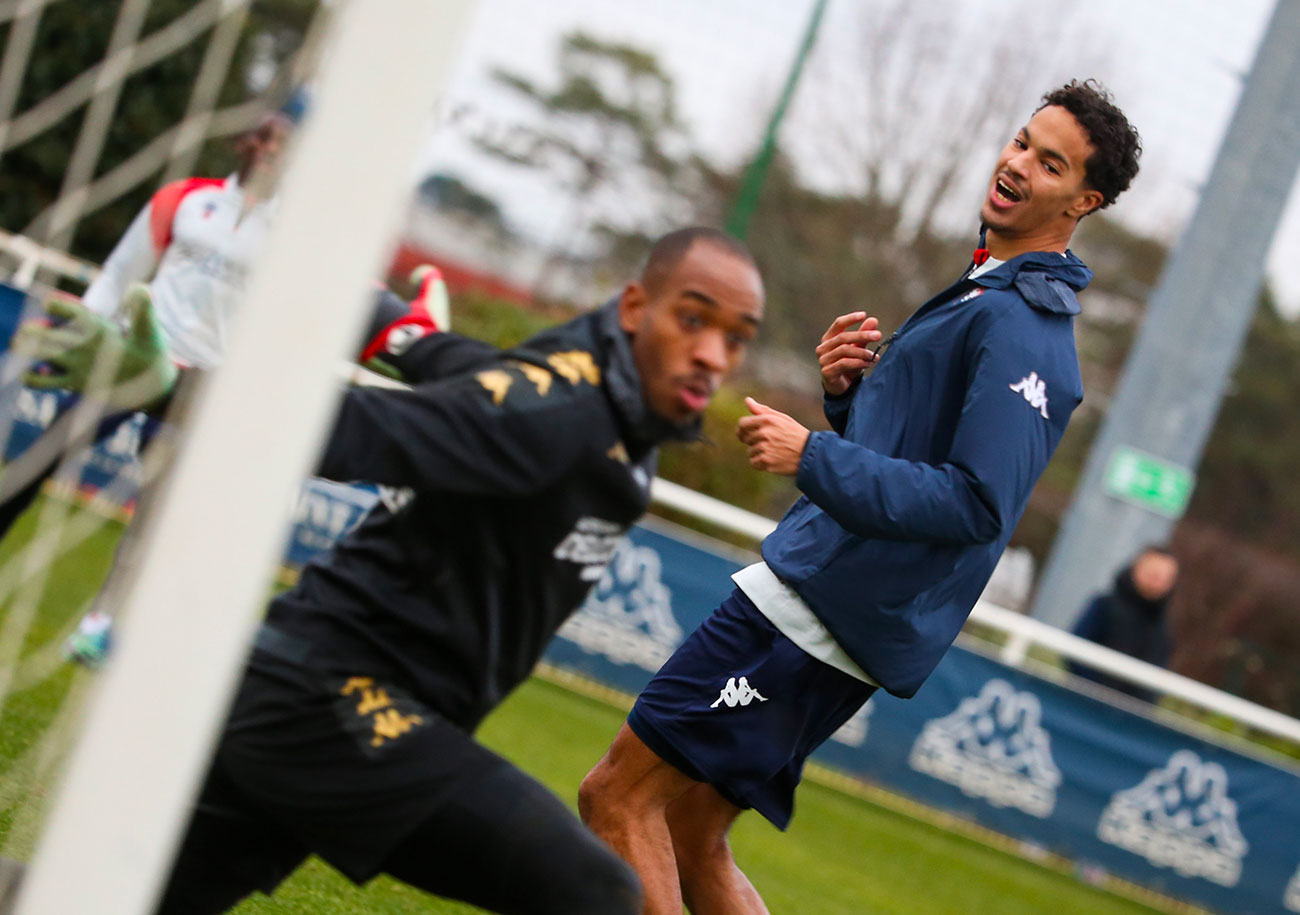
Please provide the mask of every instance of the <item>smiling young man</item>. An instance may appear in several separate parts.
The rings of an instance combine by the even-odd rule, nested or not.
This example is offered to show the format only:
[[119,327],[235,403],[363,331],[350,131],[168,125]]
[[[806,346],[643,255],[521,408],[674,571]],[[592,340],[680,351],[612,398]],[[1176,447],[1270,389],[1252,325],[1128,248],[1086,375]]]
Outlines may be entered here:
[[740,812],[753,807],[782,829],[788,824],[804,760],[880,687],[903,698],[914,694],[952,643],[992,572],[1082,392],[1073,337],[1076,295],[1092,274],[1066,247],[1080,218],[1114,201],[1136,175],[1140,139],[1105,91],[1090,81],[1054,90],[998,156],[980,213],[985,230],[972,263],[958,281],[918,309],[882,348],[876,320],[859,311],[836,318],[817,349],[830,431],[811,432],[790,417],[754,401],[737,429],[755,468],[794,477],[803,495],[762,545],[762,561],[735,574],[736,590],[674,654],[644,690],[608,752],[583,782],[579,802],[584,820],[636,868],[645,888],[648,915],[679,915],[684,901],[694,915],[766,913],[761,897],[733,860],[726,835]]
[[318,854],[359,884],[383,871],[430,892],[503,913],[631,915],[640,911],[640,891],[634,874],[547,790],[471,737],[482,719],[529,674],[556,630],[596,582],[627,529],[647,508],[659,443],[696,435],[702,412],[724,376],[738,365],[761,320],[764,290],[747,249],[718,231],[696,228],[671,233],[655,243],[642,276],[604,307],[535,337],[505,354],[450,333],[425,336],[400,356],[405,376],[431,379],[405,391],[360,388],[347,394],[318,471],[331,479],[369,479],[386,487],[371,514],[270,605],[158,913],[194,915],[224,911],[256,888],[269,892],[310,853]]

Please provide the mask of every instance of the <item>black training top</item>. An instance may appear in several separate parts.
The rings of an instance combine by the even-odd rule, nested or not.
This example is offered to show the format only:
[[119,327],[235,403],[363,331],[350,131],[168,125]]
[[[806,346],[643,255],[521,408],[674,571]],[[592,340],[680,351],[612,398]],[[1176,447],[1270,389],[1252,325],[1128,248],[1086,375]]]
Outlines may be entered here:
[[358,528],[306,567],[297,586],[272,601],[267,623],[311,648],[311,663],[363,675],[389,676],[450,720],[470,730],[531,672],[560,623],[583,601],[626,531],[648,506],[658,442],[678,432],[647,410],[629,346],[612,303],[504,352],[450,333],[427,336],[402,359],[408,375],[442,380],[420,382],[410,390],[357,389],[347,392],[318,472],[335,480],[368,480],[384,485],[380,502]]

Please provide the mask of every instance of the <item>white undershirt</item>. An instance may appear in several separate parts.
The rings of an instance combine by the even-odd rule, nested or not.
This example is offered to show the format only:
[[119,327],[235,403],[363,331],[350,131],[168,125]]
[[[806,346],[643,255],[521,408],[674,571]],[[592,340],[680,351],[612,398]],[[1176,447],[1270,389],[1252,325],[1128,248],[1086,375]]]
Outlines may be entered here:
[[966,279],[972,279],[989,272],[1005,263],[1006,262],[989,256],[984,263],[976,267],[967,275]]
[[[1005,260],[999,260],[990,256],[984,263],[974,268],[966,277],[966,279],[972,279],[989,272],[1004,264]],[[1063,259],[1067,257],[1065,253],[1058,252]]]
[[760,561],[733,574],[732,579],[768,620],[788,639],[809,655],[857,679],[874,686],[880,686],[852,660],[796,592],[777,577],[764,562]]

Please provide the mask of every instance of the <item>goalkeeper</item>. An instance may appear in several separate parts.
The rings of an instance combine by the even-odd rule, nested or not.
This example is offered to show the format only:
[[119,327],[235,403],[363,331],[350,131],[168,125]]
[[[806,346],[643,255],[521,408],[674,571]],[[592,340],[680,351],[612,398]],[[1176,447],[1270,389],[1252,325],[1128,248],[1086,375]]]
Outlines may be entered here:
[[503,913],[618,915],[641,911],[636,876],[550,792],[471,737],[482,719],[529,674],[554,633],[596,581],[628,528],[646,510],[659,442],[695,436],[701,414],[724,375],[738,364],[761,319],[763,292],[757,269],[744,246],[715,230],[686,228],[656,242],[640,277],[609,304],[503,353],[453,334],[427,335],[395,359],[406,376],[421,380],[412,390],[348,390],[319,466],[321,475],[340,480],[367,479],[388,487],[363,524],[305,569],[297,587],[272,601],[158,911],[164,915],[222,912],[256,889],[269,892],[310,853],[316,853],[359,884],[383,871],[425,890]]
[[[301,94],[296,96],[234,142],[239,168],[225,179],[189,178],[165,184],[135,218],[104,263],[102,271],[83,296],[82,304],[91,316],[131,324],[136,306],[126,300],[128,291],[138,283],[149,282],[161,336],[177,366],[207,369],[220,364],[229,319],[252,260],[264,244],[273,209],[272,193],[282,150],[304,106]],[[51,463],[0,504],[0,538],[7,532],[35,498],[57,463]],[[94,438],[100,441],[133,415],[131,410],[106,415]],[[144,431],[146,443],[156,432],[165,403],[155,403]],[[61,386],[59,376],[31,378],[31,386],[48,388]],[[79,315],[64,304],[54,306],[54,316],[70,321]],[[122,399],[109,397],[108,407],[122,407]],[[73,372],[89,372],[89,364],[69,367]],[[83,320],[75,331],[93,333]]]
[[[256,252],[263,248],[274,207],[274,191],[283,149],[306,106],[301,91],[235,142],[239,169],[225,179],[189,178],[167,184],[151,198],[120,240],[80,303],[57,299],[46,303],[46,312],[63,326],[50,330],[41,347],[32,348],[34,327],[19,335],[14,349],[42,361],[23,380],[34,389],[90,391],[97,361],[102,371],[132,379],[131,384],[96,393],[107,412],[91,436],[98,443],[135,415],[137,405],[147,405],[140,447],[147,447],[160,428],[171,397],[158,397],[158,391],[171,391],[179,371],[212,369],[221,363],[229,322]],[[420,292],[410,305],[385,290],[377,291],[360,361],[377,370],[395,375],[391,360],[417,339],[447,324],[447,292],[437,270],[424,266],[413,278]],[[11,465],[0,482],[0,539],[22,515],[58,466],[59,453],[18,476]],[[109,615],[97,608],[88,613],[64,646],[67,657],[95,667],[106,657],[112,623]],[[160,346],[170,358],[149,362]],[[147,320],[143,308],[151,300],[152,313]]]
[[[247,272],[264,243],[274,210],[273,194],[282,151],[305,108],[305,96],[301,91],[234,141],[239,168],[225,179],[191,178],[170,182],[157,191],[121,237],[78,306],[65,300],[46,303],[48,313],[67,324],[56,332],[57,345],[71,348],[53,372],[30,372],[23,380],[31,388],[89,390],[97,357],[102,358],[103,371],[113,373],[112,360],[125,359],[119,369],[125,373],[135,368],[131,348],[149,344],[136,336],[145,331],[140,296],[130,297],[130,289],[148,280],[158,320],[151,325],[170,353],[170,360],[137,377],[132,389],[96,394],[106,412],[93,431],[92,442],[104,441],[134,416],[133,401],[150,402],[141,433],[140,449],[148,447],[159,431],[170,400],[149,398],[149,385],[170,385],[178,368],[209,369],[221,363],[228,324]],[[54,474],[68,445],[65,441],[46,455],[34,448],[7,468],[0,482],[0,538],[4,537],[35,499],[46,480]],[[93,667],[104,661],[110,645],[111,616],[94,606],[64,644],[65,657]],[[120,320],[130,331],[130,347],[101,347],[108,323]],[[76,401],[60,399],[61,414]]]

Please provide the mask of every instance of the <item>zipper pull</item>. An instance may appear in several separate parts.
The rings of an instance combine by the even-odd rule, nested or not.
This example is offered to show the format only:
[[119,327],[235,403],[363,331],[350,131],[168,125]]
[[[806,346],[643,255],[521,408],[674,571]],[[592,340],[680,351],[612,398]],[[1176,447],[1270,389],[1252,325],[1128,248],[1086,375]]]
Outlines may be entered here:
[[900,332],[896,330],[890,337],[880,343],[871,351],[873,356],[873,362],[877,362],[882,351],[893,343],[899,336]]

